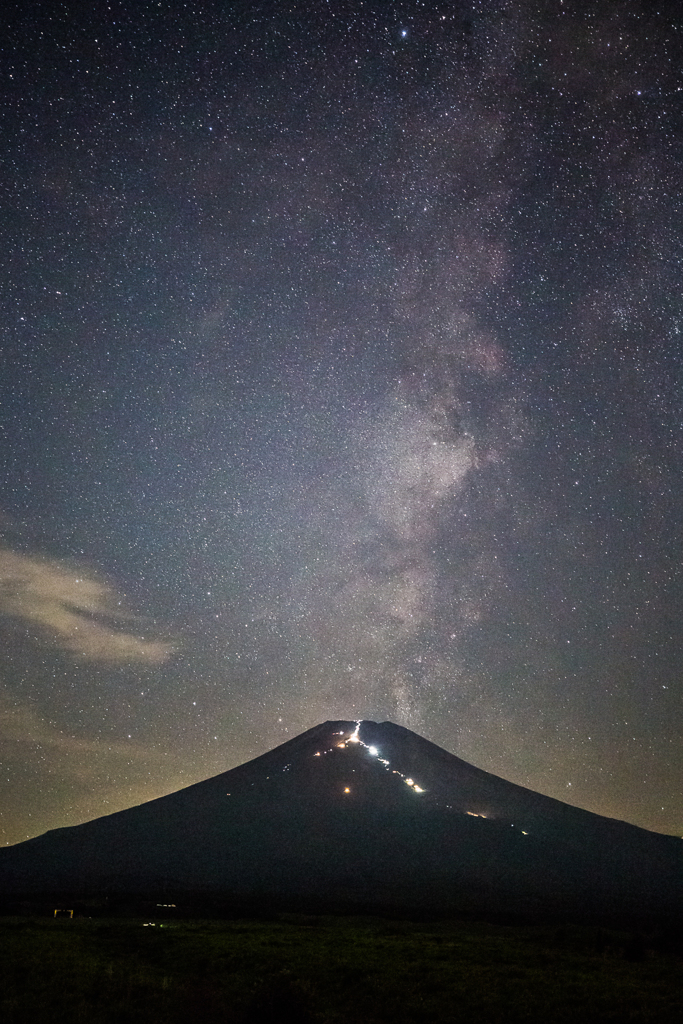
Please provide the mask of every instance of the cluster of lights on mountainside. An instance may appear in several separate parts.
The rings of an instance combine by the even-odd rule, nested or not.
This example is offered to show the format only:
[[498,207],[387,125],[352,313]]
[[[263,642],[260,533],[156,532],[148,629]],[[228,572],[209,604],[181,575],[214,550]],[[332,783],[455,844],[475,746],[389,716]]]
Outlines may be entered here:
[[[389,760],[380,756],[380,750],[375,746],[364,742],[359,735],[361,723],[359,719],[355,724],[355,728],[353,732],[326,749],[315,753],[313,757],[322,757],[335,751],[335,749],[344,750],[351,748],[364,748],[370,756],[376,759],[386,770],[399,777],[417,794],[428,792],[413,779],[396,769],[392,769]],[[483,813],[467,810],[466,814],[471,817],[488,819],[492,816]],[[343,790],[344,795],[350,795],[352,791],[351,786],[344,785]],[[287,763],[282,768],[282,772],[288,772],[291,768],[291,763]],[[332,734],[336,737],[344,737],[344,730]],[[524,836],[529,834],[525,829],[517,829]],[[454,810],[451,804],[445,804],[446,810]],[[272,776],[268,775],[265,779],[269,780]],[[226,796],[232,796],[229,791]],[[515,827],[513,822],[510,827]]]
[[[396,769],[392,769],[388,760],[379,756],[380,752],[376,746],[364,742],[359,735],[361,721],[356,721],[354,732],[342,739],[333,746],[322,751],[318,751],[312,756],[321,757],[331,753],[336,749],[344,750],[350,747],[362,747],[388,771],[400,777],[413,792],[421,794],[427,791],[417,783],[416,781]],[[487,819],[487,814],[470,811],[466,811],[469,816]],[[343,786],[343,794],[348,795],[352,793],[351,786]],[[286,772],[290,770],[292,764],[288,763],[283,766],[282,771]],[[340,731],[332,735],[343,737],[345,731]],[[447,809],[452,810],[451,805],[446,805]],[[527,835],[527,831],[521,830],[523,835]],[[226,796],[231,796],[231,792],[227,792]],[[271,776],[266,776],[267,781]]]
[[[377,759],[388,770],[402,778],[409,787],[416,793],[422,793],[426,791],[421,787],[412,779],[407,777],[399,771],[390,768],[390,762],[383,758],[379,757],[379,751],[375,746],[367,744],[360,739],[359,733],[361,722],[357,720],[354,732],[344,740],[341,741],[336,744],[337,749],[346,749],[349,744],[359,745],[367,750],[369,754]],[[331,752],[335,748],[331,748],[322,752],[317,752],[314,756],[318,757]],[[345,787],[343,792],[349,794],[351,791],[350,787]],[[344,736],[344,732],[339,732],[336,735]]]
[[[379,750],[375,746],[367,744],[360,738],[359,733],[361,722],[357,720],[355,730],[346,739],[342,740],[326,750],[316,752],[313,756],[320,757],[330,753],[335,749],[346,749],[351,745],[356,745],[363,748],[389,771],[398,776],[416,793],[420,794],[426,791],[411,778],[407,777],[401,772],[395,769],[391,769],[389,761],[379,756]],[[283,766],[282,771],[286,772],[290,770],[292,764],[288,763]],[[351,788],[346,785],[342,791],[346,794],[351,794]],[[343,736],[345,732],[341,731],[334,734],[336,736]],[[232,796],[229,791],[226,796]],[[265,777],[270,780],[270,775]]]
[[[361,721],[356,721],[355,730],[344,739],[340,740],[335,746],[315,753],[314,757],[320,757],[332,752],[335,748],[340,749],[348,749],[350,745],[362,747],[389,771],[398,776],[418,795],[427,791],[412,779],[396,769],[392,769],[388,760],[379,756],[380,752],[376,746],[364,742],[359,735]],[[490,816],[485,814],[467,810],[466,814],[470,816],[485,819]],[[351,786],[345,786],[343,792],[351,795]],[[529,834],[526,830],[520,829],[521,834],[525,836]],[[333,735],[343,736],[345,732],[341,731]],[[451,805],[446,805],[447,809],[452,810]],[[511,827],[516,827],[511,822]],[[288,765],[283,770],[288,769]]]

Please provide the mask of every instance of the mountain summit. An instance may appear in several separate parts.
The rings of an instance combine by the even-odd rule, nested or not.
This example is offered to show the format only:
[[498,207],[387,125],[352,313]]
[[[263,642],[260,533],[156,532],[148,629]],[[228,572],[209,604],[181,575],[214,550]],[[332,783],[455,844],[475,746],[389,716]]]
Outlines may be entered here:
[[683,841],[590,813],[512,784],[472,766],[407,729],[391,723],[337,721],[323,723],[246,764],[165,797],[76,826],[56,830],[0,851],[0,893],[177,892],[212,893],[238,900],[276,900],[280,905],[353,907],[435,911],[497,911],[651,917],[672,916],[683,909]]

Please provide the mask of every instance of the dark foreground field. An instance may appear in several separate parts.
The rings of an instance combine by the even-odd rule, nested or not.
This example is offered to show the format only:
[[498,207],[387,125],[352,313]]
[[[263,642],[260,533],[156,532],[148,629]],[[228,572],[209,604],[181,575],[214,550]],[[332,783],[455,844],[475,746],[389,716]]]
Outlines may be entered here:
[[146,1022],[267,1022],[271,1024],[319,1022],[482,1022],[562,1022],[566,1021],[677,1022],[683,1020],[682,949],[665,936],[569,926],[509,926],[470,922],[410,923],[375,919],[286,915],[270,921],[185,921],[157,918],[155,927],[143,927],[143,919],[0,917],[0,1020],[5,1024],[20,1022]]

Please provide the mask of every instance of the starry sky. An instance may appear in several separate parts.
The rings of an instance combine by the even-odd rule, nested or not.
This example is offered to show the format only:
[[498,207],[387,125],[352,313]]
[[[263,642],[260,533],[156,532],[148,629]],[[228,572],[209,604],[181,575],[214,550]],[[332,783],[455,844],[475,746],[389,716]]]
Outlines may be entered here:
[[681,525],[683,434],[683,34],[678,4],[630,0],[411,0],[343,0],[39,3],[11,5],[2,41],[0,436],[0,843],[11,843],[162,795],[228,769],[326,719],[393,719],[486,770],[559,799],[658,831],[683,834],[683,587]]

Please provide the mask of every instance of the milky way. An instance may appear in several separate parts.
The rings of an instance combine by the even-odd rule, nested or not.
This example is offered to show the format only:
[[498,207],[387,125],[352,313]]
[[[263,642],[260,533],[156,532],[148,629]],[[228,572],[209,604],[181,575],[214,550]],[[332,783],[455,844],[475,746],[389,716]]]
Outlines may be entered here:
[[73,18],[40,4],[10,20],[5,47],[2,354],[0,386],[0,637],[0,834],[6,843],[148,799],[227,769],[326,719],[389,719],[414,729],[478,766],[549,795],[662,831],[683,833],[681,785],[681,536],[681,154],[682,58],[675,5],[543,3],[203,5],[201,11],[123,2]]

